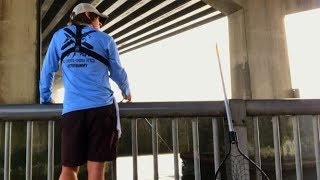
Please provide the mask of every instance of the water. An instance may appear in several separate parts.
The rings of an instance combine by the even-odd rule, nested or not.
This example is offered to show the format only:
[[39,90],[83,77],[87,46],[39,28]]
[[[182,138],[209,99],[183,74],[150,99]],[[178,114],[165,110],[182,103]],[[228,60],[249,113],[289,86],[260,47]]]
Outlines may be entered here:
[[[159,180],[170,180],[174,179],[174,158],[173,154],[162,154],[158,155],[158,168]],[[141,180],[153,180],[153,155],[139,155],[138,158],[138,179]],[[117,179],[120,180],[125,180],[132,179],[133,175],[133,161],[131,156],[128,156],[124,157],[118,157],[117,160]],[[181,171],[182,166],[182,162],[180,158],[179,159],[179,176],[182,177],[182,169]]]

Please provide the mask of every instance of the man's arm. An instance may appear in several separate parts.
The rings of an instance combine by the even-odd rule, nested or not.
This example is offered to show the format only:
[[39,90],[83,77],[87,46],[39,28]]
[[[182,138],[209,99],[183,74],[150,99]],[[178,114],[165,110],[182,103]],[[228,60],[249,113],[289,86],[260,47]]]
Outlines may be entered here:
[[42,68],[40,76],[39,88],[40,92],[40,103],[42,104],[49,103],[53,103],[52,96],[51,98],[52,91],[52,87],[54,79],[54,73],[58,71],[59,67],[59,57],[57,49],[57,44],[56,44],[54,36],[51,41],[48,49],[44,59]]
[[112,40],[109,44],[108,51],[109,49],[109,57],[108,59],[110,64],[109,69],[110,73],[110,77],[118,86],[121,91],[124,98],[125,99],[131,101],[131,94],[130,90],[129,85],[127,74],[125,70],[122,66],[119,57],[119,55],[117,47],[115,43],[112,38]]

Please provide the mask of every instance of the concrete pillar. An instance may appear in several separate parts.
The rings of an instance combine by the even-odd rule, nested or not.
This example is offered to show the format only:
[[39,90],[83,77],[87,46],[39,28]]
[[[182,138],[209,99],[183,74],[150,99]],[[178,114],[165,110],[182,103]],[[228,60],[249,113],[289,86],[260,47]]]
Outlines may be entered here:
[[[32,0],[22,1],[20,0],[1,0],[0,5],[0,104],[33,104],[38,102],[38,94],[39,64],[39,55],[38,51],[39,47],[38,35],[39,31],[38,10],[38,0]],[[11,175],[8,173],[11,179],[22,179],[21,174],[23,174],[26,167],[25,163],[24,154],[31,154],[32,151],[38,151],[38,147],[34,148],[30,151],[25,152],[26,146],[26,136],[29,131],[32,135],[32,125],[27,128],[26,123],[13,123],[12,126],[11,153],[11,160],[18,163],[11,163]],[[35,125],[34,134],[36,135],[33,140],[35,143],[46,145],[47,142],[40,141],[43,137],[38,129],[38,125]],[[0,140],[0,146],[4,148],[3,143],[4,138],[2,133]],[[27,173],[25,177],[30,177],[32,173]],[[30,164],[27,164],[27,169],[31,168]],[[33,172],[33,174],[40,174],[37,172]],[[29,155],[28,159],[33,160]],[[39,160],[35,158],[34,162]],[[0,126],[4,125],[0,122]],[[32,140],[30,144],[32,148]]]
[[243,9],[228,16],[229,27],[230,51],[230,63],[231,73],[232,95],[233,98],[246,99],[251,99],[251,93],[250,74],[249,69],[247,49],[246,36],[244,18],[244,14]]
[[267,99],[288,98],[292,97],[290,70],[288,58],[284,20],[286,10],[284,1],[274,0],[249,0],[240,2],[243,9],[228,16],[229,22],[231,76],[232,84],[232,98],[255,99]]
[[[237,3],[241,5],[242,9],[232,14],[228,15],[229,29],[230,60],[232,95],[232,99],[270,99],[289,98],[293,96],[291,81],[289,61],[287,48],[284,21],[285,11],[285,1],[279,0],[237,0]],[[244,123],[242,126],[235,124],[235,130],[238,134],[240,144],[245,151],[247,143],[247,130]]]
[[0,83],[0,104],[30,103],[34,103],[38,102],[38,90],[39,64],[38,59],[39,55],[38,50],[38,4],[38,0],[19,1],[21,0],[1,0],[0,7]]

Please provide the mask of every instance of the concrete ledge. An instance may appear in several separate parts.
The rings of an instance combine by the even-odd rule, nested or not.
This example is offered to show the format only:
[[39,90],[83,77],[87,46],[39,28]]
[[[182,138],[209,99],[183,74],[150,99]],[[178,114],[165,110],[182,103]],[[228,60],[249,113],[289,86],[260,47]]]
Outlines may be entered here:
[[231,0],[203,0],[203,2],[204,2],[211,6],[217,10],[218,10],[225,15],[228,15],[233,13],[241,9],[242,9],[242,7],[236,3]]
[[304,1],[298,0],[286,0],[286,14],[290,14],[305,11],[314,9],[319,8],[320,8],[320,1],[318,0],[302,0]]

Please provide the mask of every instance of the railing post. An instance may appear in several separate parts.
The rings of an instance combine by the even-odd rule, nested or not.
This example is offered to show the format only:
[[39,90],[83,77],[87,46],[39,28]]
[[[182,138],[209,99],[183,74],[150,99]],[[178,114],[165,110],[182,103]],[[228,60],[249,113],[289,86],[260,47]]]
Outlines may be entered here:
[[179,168],[178,161],[179,163],[178,159],[179,147],[178,130],[178,121],[177,119],[173,119],[172,122],[172,131],[173,145],[174,161],[174,174],[175,180],[179,180]]
[[158,134],[157,119],[153,118],[155,119],[152,119],[152,142],[153,158],[154,174],[154,180],[157,180],[159,176],[158,175]]
[[200,161],[199,144],[199,140],[198,123],[198,118],[194,118],[193,120],[192,118],[192,126],[193,142],[193,146],[194,164],[194,170],[195,180],[200,180],[201,178],[200,165]]
[[32,180],[32,153],[33,135],[33,122],[31,121],[27,121],[27,126],[26,149],[26,168],[25,173],[26,180]]
[[297,180],[302,180],[303,178],[302,162],[301,151],[300,133],[299,122],[299,118],[297,116],[293,116],[289,118],[292,120],[293,126],[294,141],[295,147],[295,158],[296,170],[296,174]]
[[[260,143],[259,126],[259,121],[258,117],[254,117],[253,119],[254,127],[254,144],[255,158],[255,162],[257,165],[257,166],[261,167],[261,158],[260,147]],[[256,169],[256,178],[257,180],[261,180],[262,179],[262,175],[261,175],[260,171],[257,171]]]
[[276,176],[276,180],[282,180],[282,171],[281,158],[280,143],[279,126],[279,120],[277,116],[273,116],[272,118],[273,132],[274,148],[275,156],[275,164]]
[[11,162],[11,136],[12,126],[12,122],[6,121],[5,124],[5,139],[4,156],[4,180],[10,180]]
[[137,119],[133,119],[131,122],[132,139],[132,149],[133,165],[133,180],[138,180],[138,176],[137,163],[138,149],[138,145],[137,128]]
[[[233,119],[234,129],[237,134],[238,138],[238,143],[239,147],[243,153],[247,156],[248,156],[248,139],[246,123],[247,114],[246,113],[246,105],[244,100],[238,99],[231,99],[229,102],[230,106],[232,119]],[[232,167],[236,167],[243,169],[242,175],[243,174],[244,174],[243,179],[250,179],[249,163],[240,162],[231,161],[232,165],[231,166],[232,173],[233,177],[237,175],[233,173],[234,173]],[[231,148],[231,157],[238,157],[241,153],[234,148]]]
[[319,115],[315,115],[314,117],[313,115],[313,127],[314,143],[315,152],[316,164],[317,180],[320,180],[320,151],[319,134]]
[[48,123],[48,154],[47,171],[47,180],[53,180],[54,178],[54,121],[52,120],[51,119]]
[[[213,140],[213,144],[214,160],[214,165],[215,173],[216,173],[219,167],[220,163],[220,159],[219,144],[219,135],[218,126],[218,122],[217,118],[212,118],[212,126]],[[217,177],[217,179],[218,179],[222,178],[220,176],[220,172]]]

